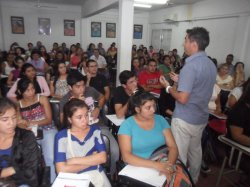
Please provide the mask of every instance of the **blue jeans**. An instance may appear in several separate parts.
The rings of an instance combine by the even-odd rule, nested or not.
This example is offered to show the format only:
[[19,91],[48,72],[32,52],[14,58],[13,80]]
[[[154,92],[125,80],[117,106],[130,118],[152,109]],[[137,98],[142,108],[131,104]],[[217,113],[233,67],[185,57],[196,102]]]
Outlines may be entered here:
[[48,130],[43,129],[43,138],[44,139],[36,141],[41,145],[43,153],[43,155],[45,160],[46,166],[49,166],[50,168],[50,181],[51,183],[55,180],[56,176],[55,168],[54,163],[54,138],[57,132],[56,128],[53,128]]

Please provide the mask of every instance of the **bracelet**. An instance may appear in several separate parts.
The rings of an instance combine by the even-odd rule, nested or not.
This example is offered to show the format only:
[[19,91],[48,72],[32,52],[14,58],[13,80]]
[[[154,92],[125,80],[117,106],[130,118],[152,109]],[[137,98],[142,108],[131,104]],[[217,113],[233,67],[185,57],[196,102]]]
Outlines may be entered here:
[[169,89],[173,87],[169,85],[169,86],[166,87],[166,92],[169,93]]

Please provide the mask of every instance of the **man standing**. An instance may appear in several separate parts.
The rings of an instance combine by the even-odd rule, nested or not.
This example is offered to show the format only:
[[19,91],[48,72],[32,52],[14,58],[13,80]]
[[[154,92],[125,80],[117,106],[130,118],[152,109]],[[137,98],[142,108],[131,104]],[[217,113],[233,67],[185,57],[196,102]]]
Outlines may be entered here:
[[228,54],[226,58],[226,63],[225,63],[228,67],[229,71],[229,75],[231,75],[231,77],[234,73],[234,64],[233,66],[234,55],[232,54]]
[[186,164],[189,163],[190,173],[195,183],[198,181],[202,157],[201,140],[202,133],[208,121],[208,103],[211,97],[216,78],[216,68],[212,61],[206,56],[205,49],[209,43],[209,34],[206,29],[199,27],[194,27],[196,28],[186,30],[187,34],[185,38],[184,47],[185,53],[189,56],[186,60],[185,64],[180,73],[179,77],[175,74],[171,72],[170,76],[178,85],[171,87],[162,75],[160,79],[161,84],[165,87],[167,92],[171,94],[176,99],[176,106],[173,115],[171,128],[177,144],[181,160]]

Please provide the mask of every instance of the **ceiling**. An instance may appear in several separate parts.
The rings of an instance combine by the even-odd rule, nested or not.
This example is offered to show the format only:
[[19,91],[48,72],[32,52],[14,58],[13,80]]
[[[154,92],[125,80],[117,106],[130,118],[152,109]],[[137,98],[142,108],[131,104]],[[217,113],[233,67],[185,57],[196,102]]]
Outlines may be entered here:
[[[87,1],[85,0],[19,0],[17,1],[19,2],[27,2],[36,4],[40,1],[40,4],[46,3],[47,4],[52,4],[69,5],[82,5],[84,1]],[[153,5],[151,9],[144,9],[148,11],[158,9],[165,8],[169,6],[174,6],[186,4],[190,4],[198,2],[204,0],[170,0],[169,3],[170,1],[169,5]],[[10,0],[8,1],[16,1],[18,0]],[[141,8],[135,8],[138,9],[143,9]]]

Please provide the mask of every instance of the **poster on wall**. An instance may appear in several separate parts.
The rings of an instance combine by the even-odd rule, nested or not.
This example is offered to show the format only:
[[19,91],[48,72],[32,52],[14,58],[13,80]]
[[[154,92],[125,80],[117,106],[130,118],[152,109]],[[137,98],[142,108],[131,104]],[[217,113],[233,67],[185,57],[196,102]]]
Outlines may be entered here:
[[115,38],[116,36],[116,23],[106,23],[106,38]]
[[143,25],[134,25],[134,29],[133,38],[136,39],[142,39],[143,27]]
[[91,22],[91,37],[101,37],[101,22]]
[[48,18],[38,18],[39,34],[40,35],[50,35],[51,33],[51,28],[50,19]]
[[64,20],[64,36],[75,36],[75,20]]
[[12,34],[23,34],[25,33],[24,28],[24,19],[23,17],[19,17],[11,16],[11,24]]

